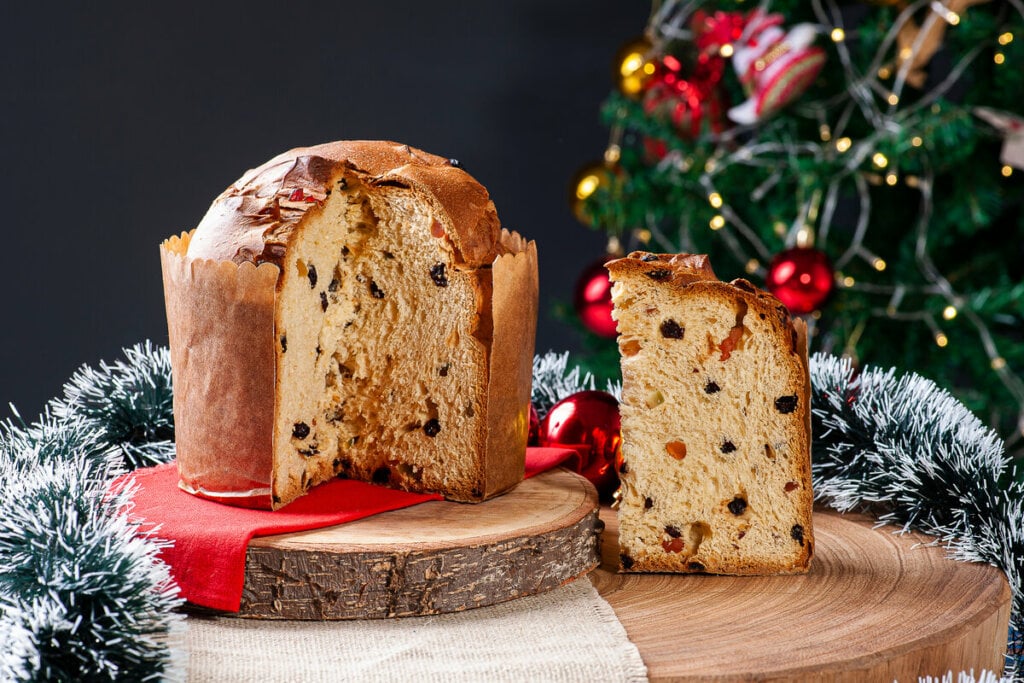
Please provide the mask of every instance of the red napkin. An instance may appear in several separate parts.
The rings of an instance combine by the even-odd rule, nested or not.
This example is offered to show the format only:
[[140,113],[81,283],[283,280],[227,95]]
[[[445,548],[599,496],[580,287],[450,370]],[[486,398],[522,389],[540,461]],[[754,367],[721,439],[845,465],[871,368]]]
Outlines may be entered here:
[[[442,498],[435,494],[414,494],[350,480],[334,479],[313,489],[305,496],[276,511],[236,508],[193,496],[179,490],[176,464],[171,463],[134,471],[118,482],[137,484],[132,517],[144,531],[152,531],[156,537],[174,542],[159,555],[169,566],[171,575],[187,602],[215,609],[235,612],[239,610],[244,580],[246,548],[253,537],[320,528],[363,518],[375,514]],[[552,448],[529,448],[526,460],[526,478],[564,463],[579,469],[579,454],[571,450]]]

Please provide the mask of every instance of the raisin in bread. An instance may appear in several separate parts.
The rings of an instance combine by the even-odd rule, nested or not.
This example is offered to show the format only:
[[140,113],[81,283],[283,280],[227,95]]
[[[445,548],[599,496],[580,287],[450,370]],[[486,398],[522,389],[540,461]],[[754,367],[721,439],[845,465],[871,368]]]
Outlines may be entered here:
[[352,141],[291,150],[246,173],[217,198],[194,232],[165,242],[162,252],[174,379],[178,458],[182,489],[243,506],[279,508],[324,480],[340,475],[414,491],[437,492],[452,500],[476,502],[505,491],[523,478],[537,297],[536,246],[502,229],[487,191],[455,162],[392,142]]
[[623,384],[621,409],[622,445],[619,539],[622,571],[704,572],[730,574],[793,573],[807,571],[812,553],[809,384],[805,326],[771,295],[740,279],[727,283],[717,280],[705,255],[635,253],[607,264],[613,284],[613,316],[617,322]]

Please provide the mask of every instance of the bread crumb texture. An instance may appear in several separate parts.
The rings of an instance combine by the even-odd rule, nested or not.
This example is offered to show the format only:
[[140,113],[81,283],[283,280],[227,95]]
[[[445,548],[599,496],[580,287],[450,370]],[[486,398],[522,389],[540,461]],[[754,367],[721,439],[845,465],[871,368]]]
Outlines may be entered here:
[[744,280],[718,282],[705,256],[635,253],[607,264],[613,281],[612,295],[623,378],[621,500],[619,510],[621,571],[765,574],[807,571],[813,551],[808,365],[805,329],[776,298]]

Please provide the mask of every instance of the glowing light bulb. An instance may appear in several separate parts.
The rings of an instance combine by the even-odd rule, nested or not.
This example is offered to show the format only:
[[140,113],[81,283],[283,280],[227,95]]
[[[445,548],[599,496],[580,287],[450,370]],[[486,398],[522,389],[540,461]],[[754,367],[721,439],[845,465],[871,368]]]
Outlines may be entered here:
[[891,70],[887,67],[881,67],[878,71],[878,77],[884,80],[890,78],[891,74]]
[[581,178],[577,185],[576,192],[577,199],[584,200],[591,196],[597,189],[600,183],[600,180],[596,174],[589,174]]
[[823,142],[827,142],[831,140],[831,130],[827,124],[822,124],[819,129],[820,137]]
[[1005,56],[1002,52],[998,52],[994,54],[993,60],[995,64],[1000,65],[1005,62]]
[[911,140],[911,145],[914,147],[920,147],[923,145],[923,141],[922,137],[918,136],[914,136]]
[[872,264],[875,269],[880,272],[884,271],[887,267],[887,264],[885,260],[877,257],[873,260]]
[[943,311],[942,315],[945,320],[952,320],[957,317],[958,312],[957,308],[952,305],[948,305]]
[[649,243],[652,237],[651,231],[647,229],[639,229],[634,232],[637,240],[644,244]]
[[1000,370],[1006,367],[1006,359],[997,356],[991,360],[990,364],[993,370]]
[[899,103],[899,97],[894,93],[890,93],[887,98],[888,105],[894,106]]
[[720,215],[716,215],[710,220],[709,225],[712,230],[718,230],[725,226],[725,220],[723,216],[719,214]]
[[745,269],[748,274],[752,274],[756,272],[760,266],[760,262],[755,258],[751,258],[746,264]]
[[954,11],[951,10],[946,13],[945,18],[948,23],[954,26],[960,24],[960,15]]
[[940,332],[935,334],[934,339],[937,346],[944,348],[948,345],[949,341],[947,336],[943,333]]
[[853,287],[855,283],[855,279],[851,276],[845,276],[842,280],[842,285],[848,288]]
[[612,144],[605,150],[604,157],[605,161],[610,164],[615,164],[621,159],[621,150],[620,145]]
[[837,151],[841,153],[844,153],[850,149],[852,145],[852,140],[848,137],[843,137],[836,140],[835,144]]
[[888,164],[888,158],[883,154],[877,151],[872,157],[872,161],[875,166],[879,168],[885,168]]
[[1006,45],[1012,42],[1014,38],[1013,34],[1010,32],[1005,32],[998,37],[998,41],[1000,45]]
[[721,46],[719,51],[721,56],[725,58],[731,57],[734,53],[734,49],[733,45],[729,44],[725,44]]
[[886,174],[885,179],[886,184],[890,186],[895,186],[898,181],[898,175],[894,172],[890,172]]
[[837,43],[842,42],[845,38],[845,32],[841,27],[836,27],[831,31],[830,36],[833,41]]
[[723,200],[720,194],[716,192],[712,192],[708,197],[709,204],[714,208],[720,208],[723,204]]
[[1001,169],[1001,174],[1005,177],[1010,177],[1013,172],[1013,168],[1008,165],[1004,165]]

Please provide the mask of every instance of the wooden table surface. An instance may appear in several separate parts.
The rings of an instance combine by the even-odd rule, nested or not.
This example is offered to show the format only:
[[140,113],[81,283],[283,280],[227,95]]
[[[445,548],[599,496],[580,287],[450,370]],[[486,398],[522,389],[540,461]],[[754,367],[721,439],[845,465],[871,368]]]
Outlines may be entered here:
[[1012,593],[1002,572],[994,567],[948,560],[942,548],[928,545],[935,539],[915,534],[895,535],[892,528],[874,528],[871,519],[821,510],[814,513],[816,552],[810,572],[806,575],[758,577],[616,573],[618,524],[615,512],[603,507],[600,515],[605,523],[601,565],[589,578],[612,607],[639,650],[652,680],[917,681],[918,675],[941,676],[949,670],[1002,670]]

